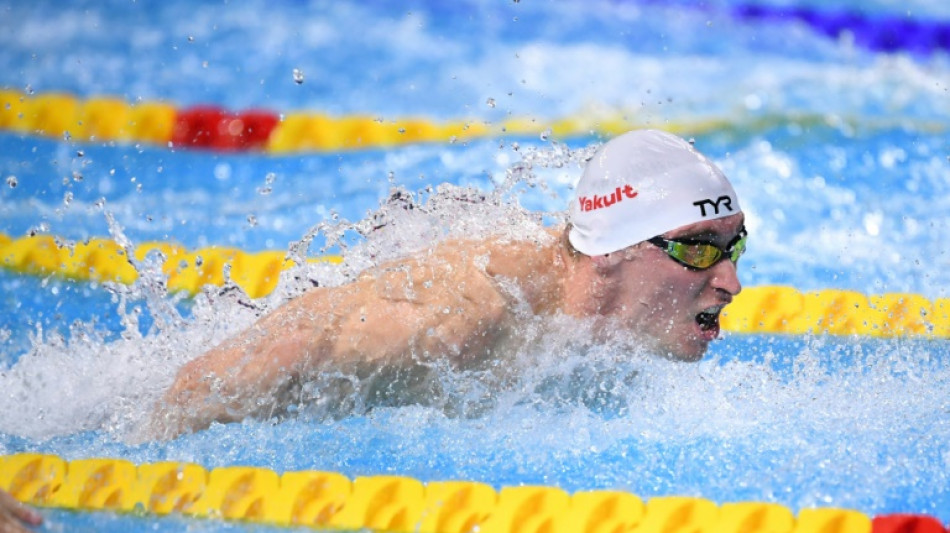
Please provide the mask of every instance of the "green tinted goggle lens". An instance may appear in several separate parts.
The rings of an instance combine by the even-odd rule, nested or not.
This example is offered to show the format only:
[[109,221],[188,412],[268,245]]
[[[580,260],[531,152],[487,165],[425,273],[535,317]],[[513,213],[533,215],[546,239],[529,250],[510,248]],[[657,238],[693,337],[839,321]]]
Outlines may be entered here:
[[671,258],[689,267],[699,269],[708,269],[717,263],[724,255],[729,257],[733,263],[737,263],[746,248],[747,234],[743,227],[740,233],[728,246],[725,250],[711,243],[687,240],[670,240],[659,237],[654,237],[648,241],[664,250]]

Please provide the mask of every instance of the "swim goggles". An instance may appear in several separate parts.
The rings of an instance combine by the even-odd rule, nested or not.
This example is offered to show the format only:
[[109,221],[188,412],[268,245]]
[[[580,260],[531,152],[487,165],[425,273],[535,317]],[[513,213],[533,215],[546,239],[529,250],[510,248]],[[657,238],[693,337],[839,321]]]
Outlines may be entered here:
[[742,226],[738,235],[723,249],[709,242],[688,239],[678,240],[669,240],[659,236],[651,238],[648,242],[660,248],[672,259],[690,268],[701,270],[709,269],[716,264],[724,257],[728,257],[735,264],[746,250],[747,230]]

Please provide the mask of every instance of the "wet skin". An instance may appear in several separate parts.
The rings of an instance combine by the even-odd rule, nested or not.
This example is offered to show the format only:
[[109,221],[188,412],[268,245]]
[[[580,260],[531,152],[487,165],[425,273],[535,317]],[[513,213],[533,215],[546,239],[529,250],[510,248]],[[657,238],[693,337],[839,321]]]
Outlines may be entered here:
[[[622,251],[623,260],[616,264],[618,297],[610,314],[616,318],[623,327],[629,328],[651,345],[654,351],[680,360],[693,361],[700,359],[707,350],[709,343],[719,336],[719,313],[741,290],[736,264],[725,257],[708,269],[702,270],[687,267],[675,261],[657,246],[644,242]],[[732,216],[682,227],[662,235],[667,240],[693,240],[712,243],[724,249],[733,241],[743,227],[744,215],[740,213]],[[705,320],[699,320],[700,313],[709,313]]]
[[0,533],[18,533],[31,531],[25,526],[37,526],[41,525],[43,521],[42,517],[39,513],[16,500],[12,495],[0,489]]
[[[591,325],[595,339],[605,339],[618,328],[628,331],[660,355],[687,361],[699,360],[718,333],[718,313],[741,289],[734,263],[724,259],[705,271],[687,268],[671,259],[658,247],[644,242],[611,254],[588,257],[571,250],[561,232],[554,229],[526,242],[497,238],[480,241],[450,241],[368,271],[348,285],[311,290],[268,315],[252,327],[185,365],[153,415],[151,435],[165,438],[208,426],[213,421],[227,422],[270,413],[285,406],[288,387],[328,370],[371,364],[409,366],[439,357],[462,367],[514,353],[520,324],[525,316],[573,315]],[[741,214],[685,226],[663,235],[668,238],[702,239],[725,248],[739,232],[745,218]],[[704,312],[713,318],[699,321]]]

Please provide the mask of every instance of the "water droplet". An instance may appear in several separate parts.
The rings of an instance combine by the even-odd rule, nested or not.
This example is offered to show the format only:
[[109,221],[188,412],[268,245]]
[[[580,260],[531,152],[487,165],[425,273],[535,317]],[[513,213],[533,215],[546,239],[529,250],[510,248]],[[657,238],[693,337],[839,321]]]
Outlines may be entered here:
[[17,180],[16,176],[11,175],[6,178],[6,184],[11,188],[16,188],[18,184],[18,180]]
[[276,174],[272,172],[270,172],[266,174],[265,179],[265,183],[269,185],[273,183],[274,182],[276,178]]
[[63,139],[68,142],[71,138],[71,134],[67,131],[65,131],[63,135]]
[[258,225],[258,221],[255,215],[251,214],[250,213],[247,217],[247,221],[248,223],[251,227],[255,227]]
[[85,155],[83,150],[77,150],[76,155],[81,158],[82,157]]
[[67,192],[64,196],[63,203],[65,206],[69,206],[73,198],[73,196],[72,192]]
[[225,163],[220,163],[215,166],[213,173],[216,179],[222,181],[228,180],[231,176],[231,166]]
[[82,174],[74,171],[72,175],[73,180],[77,182],[82,182],[84,178]]
[[295,68],[292,73],[294,82],[298,84],[298,85],[303,84],[304,80],[304,74],[302,70]]
[[494,98],[489,97],[486,102],[487,105],[491,108],[495,108],[496,104]]
[[550,129],[546,129],[540,133],[540,140],[545,141],[546,141],[550,138],[551,134],[551,130]]
[[34,236],[40,233],[48,233],[50,228],[48,223],[44,222],[32,227],[28,231],[29,236]]
[[189,35],[187,38],[188,41],[190,42],[194,42],[195,39],[194,36]]
[[263,187],[258,189],[258,194],[259,194],[263,196],[269,195],[272,191],[272,187]]

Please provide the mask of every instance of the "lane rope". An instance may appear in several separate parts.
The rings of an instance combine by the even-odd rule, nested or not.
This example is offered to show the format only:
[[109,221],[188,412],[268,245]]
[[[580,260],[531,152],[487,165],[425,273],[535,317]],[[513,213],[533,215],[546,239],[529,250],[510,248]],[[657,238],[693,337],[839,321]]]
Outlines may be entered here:
[[[294,266],[294,261],[288,258],[286,252],[268,251],[249,253],[230,247],[210,247],[190,251],[177,244],[150,242],[135,247],[131,254],[140,263],[153,253],[159,253],[163,255],[162,271],[167,277],[167,287],[170,292],[182,291],[195,295],[206,285],[220,286],[224,284],[226,266],[229,270],[230,279],[254,299],[271,293],[278,283],[280,273]],[[96,238],[81,242],[70,243],[49,235],[38,235],[12,238],[0,232],[0,267],[19,273],[41,276],[51,276],[78,281],[107,282],[130,284],[138,280],[138,272],[129,260],[127,251],[112,239]],[[317,258],[309,258],[308,262],[323,262],[338,263],[343,260],[338,256],[325,256]]]
[[[25,94],[17,90],[0,88],[0,129],[23,135],[63,138],[81,142],[141,144],[222,152],[260,152],[278,155],[296,153],[388,148],[414,143],[453,143],[488,138],[525,137],[567,139],[594,135],[612,137],[635,128],[656,127],[681,135],[697,135],[717,131],[757,131],[792,121],[803,127],[831,124],[830,118],[822,114],[755,115],[744,119],[708,117],[680,121],[652,119],[631,111],[590,112],[551,120],[524,117],[514,118],[495,123],[477,119],[438,121],[422,117],[378,118],[365,115],[335,116],[319,112],[297,111],[282,113],[259,109],[235,111],[212,105],[202,105],[181,109],[168,102],[147,101],[130,104],[119,98],[107,96],[82,99],[70,94],[57,92]],[[906,119],[861,119],[861,127],[867,129],[907,125]],[[947,125],[939,121],[916,121],[915,127],[934,134],[946,132]],[[848,118],[834,117],[835,125],[849,122]]]
[[910,11],[899,14],[869,14],[853,9],[830,9],[801,5],[772,5],[759,3],[737,5],[730,11],[732,16],[741,20],[772,24],[779,22],[794,22],[808,27],[821,35],[835,40],[851,42],[856,46],[878,52],[906,52],[916,56],[927,56],[950,50],[950,21],[912,18]]
[[[934,338],[950,338],[950,298],[929,299],[914,293],[893,293],[866,295],[856,291],[833,289],[803,291],[787,286],[746,287],[720,317],[723,331],[752,334],[762,333],[850,335],[880,337],[912,336]],[[252,298],[259,298],[271,293],[278,284],[280,273],[295,265],[283,251],[267,251],[252,253],[229,247],[210,247],[191,251],[177,244],[153,242],[139,245],[130,253],[140,262],[153,252],[160,252],[165,259],[161,267],[170,291],[184,291],[194,296],[206,286],[219,286],[225,283],[226,274]],[[139,277],[124,249],[113,240],[101,238],[71,244],[49,235],[38,235],[15,238],[0,233],[0,267],[19,273],[40,276],[50,276],[79,281],[133,283]],[[313,262],[341,262],[339,255],[307,259]]]
[[946,528],[935,517],[919,514],[888,514],[871,517],[858,511],[839,508],[803,508],[797,515],[781,504],[758,502],[717,503],[701,497],[660,496],[646,500],[622,490],[565,491],[551,486],[506,486],[497,491],[488,484],[471,481],[423,481],[407,476],[380,475],[349,478],[341,473],[320,471],[289,471],[281,474],[263,467],[227,466],[207,470],[201,465],[183,462],[133,463],[125,459],[92,458],[67,461],[55,455],[22,453],[0,457],[0,486],[22,502],[39,506],[84,511],[107,511],[161,516],[174,513],[190,517],[254,522],[280,526],[307,526],[332,529],[432,533],[592,533],[610,531],[634,531],[638,533],[658,533],[666,531],[704,531],[712,533],[745,533],[759,531],[798,533],[841,532],[865,533],[918,532],[948,533]]

